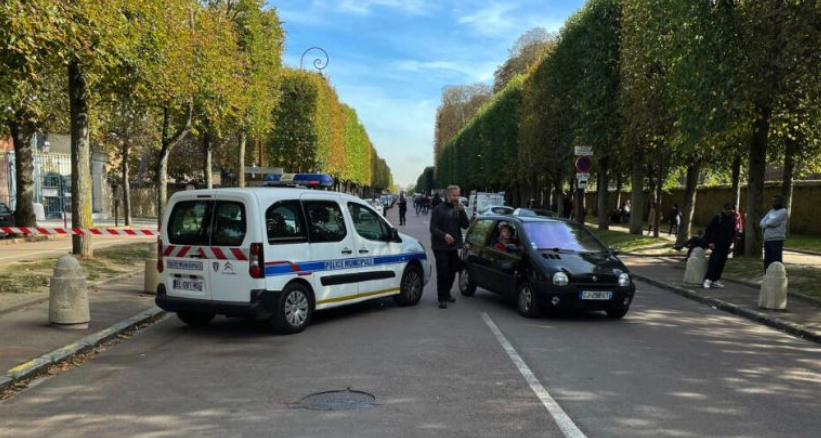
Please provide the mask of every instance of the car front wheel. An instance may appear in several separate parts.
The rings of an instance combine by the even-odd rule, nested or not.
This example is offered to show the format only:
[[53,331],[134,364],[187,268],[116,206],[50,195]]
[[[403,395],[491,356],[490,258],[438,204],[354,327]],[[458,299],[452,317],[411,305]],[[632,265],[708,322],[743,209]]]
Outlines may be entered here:
[[517,305],[519,313],[523,316],[529,318],[534,318],[539,316],[541,312],[540,304],[538,300],[538,297],[531,284],[527,281],[523,281],[519,286],[517,296]]
[[300,332],[306,328],[310,322],[313,310],[310,292],[306,286],[298,283],[292,283],[286,287],[280,295],[280,299],[276,310],[271,321],[273,327],[276,332],[283,334],[292,334]]

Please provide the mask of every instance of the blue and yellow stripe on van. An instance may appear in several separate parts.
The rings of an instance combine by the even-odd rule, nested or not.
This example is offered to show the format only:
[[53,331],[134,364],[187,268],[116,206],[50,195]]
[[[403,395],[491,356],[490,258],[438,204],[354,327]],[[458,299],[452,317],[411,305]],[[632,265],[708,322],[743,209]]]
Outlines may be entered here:
[[265,264],[265,273],[266,277],[272,276],[291,275],[308,275],[312,273],[329,271],[353,269],[381,265],[404,263],[414,260],[427,260],[427,255],[423,252],[394,255],[353,258],[346,258],[318,261],[297,262],[285,261],[278,261],[270,262]]

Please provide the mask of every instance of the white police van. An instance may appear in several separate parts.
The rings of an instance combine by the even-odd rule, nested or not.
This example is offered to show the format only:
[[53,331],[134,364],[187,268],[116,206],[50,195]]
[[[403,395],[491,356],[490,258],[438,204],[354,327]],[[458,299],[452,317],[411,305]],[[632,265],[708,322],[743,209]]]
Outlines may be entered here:
[[400,306],[412,306],[419,302],[425,284],[430,280],[431,270],[423,245],[416,239],[400,233],[363,200],[340,193],[293,188],[238,188],[231,189],[194,190],[175,193],[171,198],[163,218],[159,240],[158,259],[161,281],[157,290],[156,303],[162,309],[176,313],[183,322],[192,325],[206,325],[217,315],[268,319],[276,330],[282,333],[297,333],[310,323],[313,312],[391,295]]

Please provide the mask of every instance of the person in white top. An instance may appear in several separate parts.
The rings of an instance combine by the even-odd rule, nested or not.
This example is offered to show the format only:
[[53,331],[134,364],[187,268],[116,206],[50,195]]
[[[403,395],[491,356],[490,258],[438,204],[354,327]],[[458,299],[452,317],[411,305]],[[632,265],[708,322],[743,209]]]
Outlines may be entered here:
[[772,198],[772,209],[760,220],[760,225],[764,233],[764,249],[765,253],[764,264],[765,271],[773,261],[783,262],[783,246],[787,231],[787,224],[789,217],[787,210],[783,204],[783,196],[777,195]]

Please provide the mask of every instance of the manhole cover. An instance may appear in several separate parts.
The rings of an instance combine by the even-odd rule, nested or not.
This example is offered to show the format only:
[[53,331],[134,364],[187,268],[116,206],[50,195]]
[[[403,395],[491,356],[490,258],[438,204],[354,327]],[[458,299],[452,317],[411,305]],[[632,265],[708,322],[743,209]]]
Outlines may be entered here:
[[310,395],[304,398],[293,407],[322,411],[339,411],[362,410],[368,409],[374,406],[375,400],[375,396],[365,392],[349,390],[343,390],[339,391],[331,391],[318,393]]

